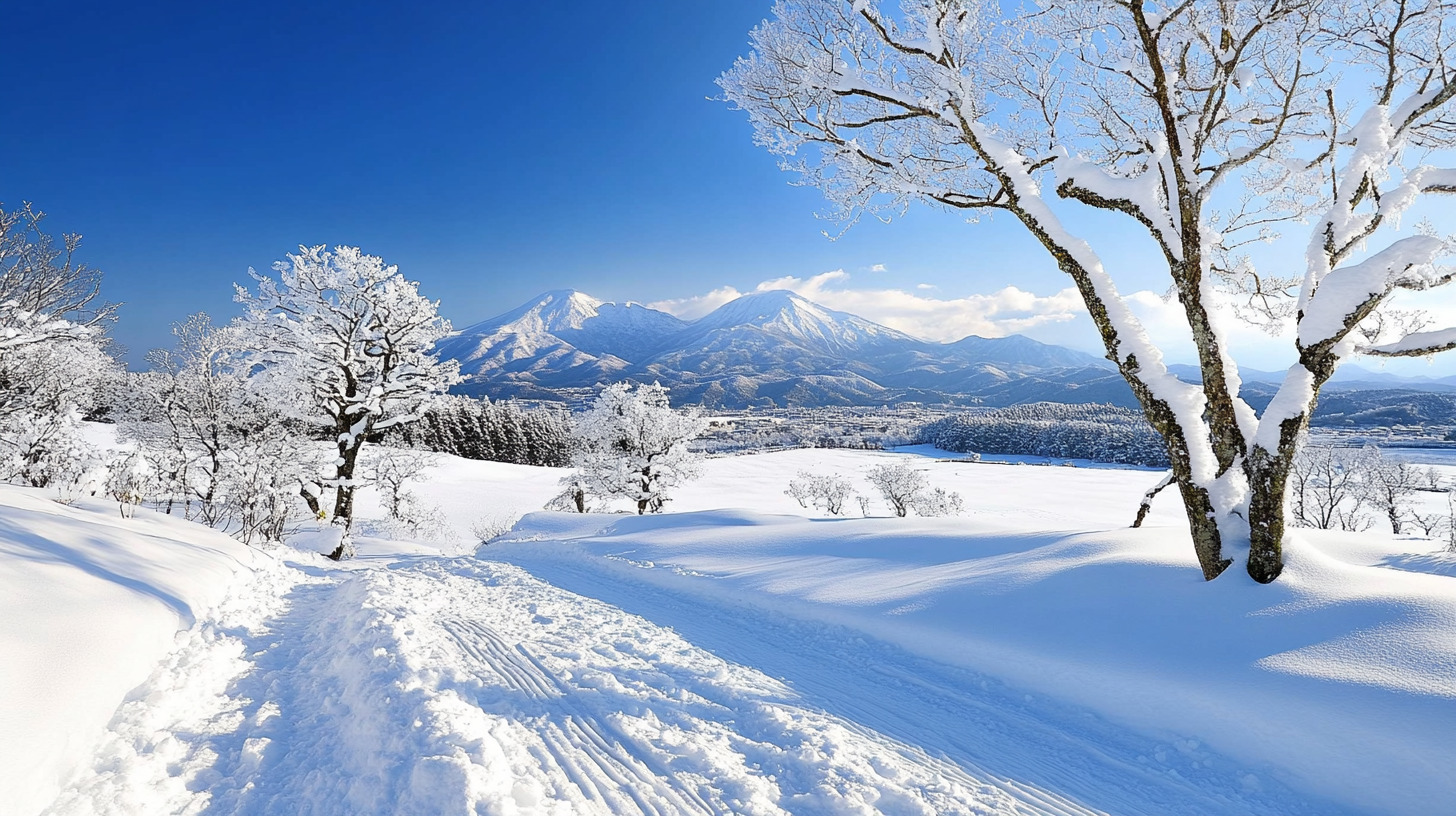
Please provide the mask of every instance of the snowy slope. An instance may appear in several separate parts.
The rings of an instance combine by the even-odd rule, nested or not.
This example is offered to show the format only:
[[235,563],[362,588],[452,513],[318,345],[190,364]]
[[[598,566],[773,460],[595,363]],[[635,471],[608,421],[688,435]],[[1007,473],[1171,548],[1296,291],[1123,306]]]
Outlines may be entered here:
[[[893,452],[799,450],[712,460],[660,517],[534,513],[476,558],[438,556],[457,545],[367,540],[364,557],[339,566],[305,552],[259,563],[252,581],[229,580],[234,568],[165,557],[141,585],[234,588],[173,643],[100,734],[68,749],[92,754],[45,812],[52,814],[633,814],[1259,814],[1268,816],[1444,813],[1456,791],[1456,577],[1456,560],[1428,541],[1377,535],[1303,535],[1283,579],[1269,588],[1233,576],[1210,585],[1199,580],[1175,501],[1159,498],[1145,530],[1125,530],[1140,493],[1161,475],[1147,470],[944,462],[933,449]],[[782,494],[797,469],[860,477],[870,465],[898,461],[926,470],[934,484],[964,492],[970,512],[962,519],[872,518],[820,518]],[[418,494],[441,507],[458,532],[483,515],[529,511],[554,493],[560,471],[442,458]],[[98,512],[61,508],[75,528],[35,528],[44,539],[109,541],[127,526]],[[114,558],[212,535],[168,520],[147,519],[157,541],[105,548]],[[47,703],[57,727],[92,680]],[[6,733],[0,747],[18,758],[38,744],[27,731]],[[65,656],[54,653],[29,671],[39,687]],[[38,615],[34,599],[10,613]]]
[[130,520],[121,518],[115,504],[90,499],[67,506],[54,501],[55,493],[0,485],[0,691],[0,811],[18,814],[34,813],[54,796],[67,776],[89,753],[90,747],[127,693],[144,680],[171,647],[177,630],[192,626],[234,583],[249,577],[266,558],[213,531],[143,510]]
[[[1442,811],[1456,787],[1456,667],[1456,585],[1450,577],[1391,568],[1402,563],[1440,572],[1456,557],[1425,554],[1439,545],[1372,534],[1303,533],[1292,546],[1287,577],[1272,587],[1257,586],[1237,575],[1207,586],[1200,580],[1174,507],[1163,506],[1156,527],[1122,530],[1135,497],[1128,482],[1118,498],[1112,483],[1138,473],[924,462],[933,482],[965,490],[973,511],[967,520],[852,519],[821,521],[743,511],[717,511],[658,518],[585,521],[568,530],[555,515],[529,516],[513,535],[520,543],[488,547],[481,555],[510,560],[559,585],[617,603],[710,643],[715,634],[695,625],[699,609],[729,607],[749,616],[781,616],[846,626],[921,656],[980,672],[1005,684],[1078,707],[1156,739],[1142,758],[1154,769],[1255,798],[1283,784],[1351,812],[1417,814]],[[843,469],[852,455],[804,451],[747,458],[758,474],[705,488],[736,505],[784,508],[771,489],[798,466]],[[678,599],[679,611],[660,612],[659,592]]]

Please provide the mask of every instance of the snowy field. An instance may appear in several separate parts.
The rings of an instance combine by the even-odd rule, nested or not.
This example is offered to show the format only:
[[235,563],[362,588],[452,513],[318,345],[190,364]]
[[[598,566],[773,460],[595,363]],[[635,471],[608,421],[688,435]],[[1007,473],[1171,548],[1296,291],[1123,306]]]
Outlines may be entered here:
[[[1263,588],[1237,574],[1202,583],[1172,494],[1161,496],[1143,530],[1127,530],[1140,496],[1161,474],[1145,470],[956,462],[951,454],[914,448],[893,453],[805,450],[711,460],[660,516],[531,514],[477,553],[471,527],[535,511],[553,494],[563,471],[443,458],[416,492],[441,507],[455,539],[417,542],[364,539],[361,558],[338,566],[305,551],[251,551],[209,531],[142,511],[128,521],[106,502],[61,506],[39,492],[0,487],[0,580],[5,662],[0,665],[0,799],[17,814],[891,813],[896,814],[1431,814],[1449,811],[1456,785],[1456,562],[1431,541],[1378,534],[1298,533],[1282,580]],[[908,462],[967,500],[962,518],[893,519],[876,498],[869,519],[817,517],[782,492],[798,470],[852,477],[881,462]]]

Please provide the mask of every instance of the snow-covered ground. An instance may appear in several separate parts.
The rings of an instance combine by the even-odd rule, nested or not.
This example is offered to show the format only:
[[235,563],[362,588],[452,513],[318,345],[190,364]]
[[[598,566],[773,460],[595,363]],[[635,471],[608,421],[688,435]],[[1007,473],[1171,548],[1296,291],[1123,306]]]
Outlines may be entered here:
[[175,633],[209,617],[211,608],[235,582],[248,580],[265,556],[211,530],[144,511],[123,520],[115,503],[84,499],[66,506],[54,500],[54,492],[0,486],[0,804],[0,812],[33,814],[53,798],[72,769],[90,754],[96,738],[124,696],[142,682],[174,645]]
[[[1233,574],[1208,585],[1200,580],[1173,495],[1161,496],[1144,530],[1126,530],[1141,494],[1160,474],[1137,470],[955,462],[952,455],[921,449],[893,453],[807,450],[717,459],[657,517],[534,513],[475,556],[457,555],[477,519],[532,512],[554,493],[561,471],[443,458],[416,492],[444,510],[455,542],[363,541],[363,557],[338,567],[306,552],[249,552],[207,531],[145,513],[123,521],[109,505],[62,507],[33,492],[0,489],[0,547],[62,554],[0,561],[6,655],[32,648],[32,661],[4,669],[7,702],[16,687],[28,720],[0,719],[0,797],[18,813],[389,813],[1424,814],[1444,812],[1456,791],[1456,597],[1456,561],[1433,542],[1374,534],[1299,534],[1284,579],[1266,588]],[[967,500],[959,519],[821,518],[782,493],[797,470],[858,476],[884,461],[907,461]],[[55,586],[85,587],[80,605],[48,603],[32,582],[45,569]]]

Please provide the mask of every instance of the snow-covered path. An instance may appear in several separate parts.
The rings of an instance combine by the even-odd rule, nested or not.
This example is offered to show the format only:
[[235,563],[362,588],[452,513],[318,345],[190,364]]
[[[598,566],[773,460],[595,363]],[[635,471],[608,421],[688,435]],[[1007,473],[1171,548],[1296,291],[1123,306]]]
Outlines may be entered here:
[[[48,813],[205,814],[727,813],[1074,814],[1095,812],[1040,787],[992,776],[891,735],[897,724],[913,734],[931,716],[940,720],[940,737],[965,728],[965,698],[947,698],[907,665],[884,665],[869,684],[856,679],[836,699],[832,674],[808,690],[786,684],[752,668],[726,661],[645,619],[554,587],[513,566],[466,559],[419,558],[336,569],[307,564],[265,570],[183,638],[171,656],[119,711],[95,760],[52,806]],[[857,674],[883,657],[879,646],[828,638],[803,659],[844,661],[840,670]],[[784,622],[782,631],[763,631],[765,650],[821,640]],[[851,699],[867,689],[904,696]],[[1062,749],[1048,759],[1060,763],[1071,754]]]

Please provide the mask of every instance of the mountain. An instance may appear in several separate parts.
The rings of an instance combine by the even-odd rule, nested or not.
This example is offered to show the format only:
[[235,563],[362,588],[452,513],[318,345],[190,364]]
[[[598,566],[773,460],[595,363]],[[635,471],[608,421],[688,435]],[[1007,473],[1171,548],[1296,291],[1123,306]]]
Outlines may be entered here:
[[439,344],[442,356],[459,360],[466,379],[456,391],[477,395],[555,399],[614,380],[659,381],[671,388],[676,401],[726,407],[762,406],[869,405],[894,401],[975,402],[974,394],[1013,383],[1034,384],[1058,391],[1077,388],[1080,381],[1105,379],[1111,372],[1106,362],[1086,354],[1021,337],[993,338],[969,337],[952,344],[932,343],[848,313],[829,309],[791,292],[779,290],[747,294],[690,323],[637,303],[608,303],[582,293],[567,290],[548,292],[501,316],[467,327]]
[[634,303],[612,304],[572,290],[549,291],[516,309],[495,318],[462,329],[438,345],[441,356],[458,360],[467,381],[463,392],[493,395],[530,395],[533,390],[589,385],[623,377],[635,362],[650,355],[666,338],[681,332],[688,324],[669,314]]
[[[911,402],[999,407],[1032,402],[1099,403],[1139,407],[1124,380],[1105,359],[1016,335],[999,338],[968,337],[952,343],[932,343],[848,313],[831,310],[789,291],[756,292],[743,296],[692,322],[637,303],[605,302],[574,290],[550,291],[507,313],[461,330],[440,343],[441,356],[457,359],[466,378],[456,392],[496,398],[571,400],[587,397],[601,384],[625,379],[662,383],[671,389],[674,402],[724,408],[858,406]],[[1403,377],[1346,365],[1326,388],[1312,422],[1320,426],[1363,427],[1397,424],[1456,424],[1456,378]],[[1241,368],[1244,399],[1258,411],[1266,407],[1284,374]],[[1197,366],[1171,365],[1169,370],[1187,382],[1201,379]]]

